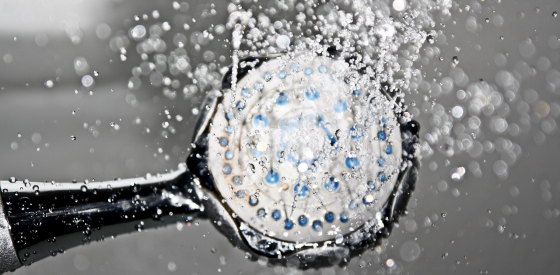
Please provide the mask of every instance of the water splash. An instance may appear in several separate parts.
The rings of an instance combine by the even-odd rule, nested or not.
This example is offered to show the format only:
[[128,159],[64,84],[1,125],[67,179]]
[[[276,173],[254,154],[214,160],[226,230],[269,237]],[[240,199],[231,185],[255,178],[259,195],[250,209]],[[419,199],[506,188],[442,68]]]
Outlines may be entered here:
[[[558,103],[538,95],[536,91],[523,88],[523,82],[537,74],[542,75],[548,91],[557,96],[560,76],[547,57],[538,57],[538,49],[531,38],[519,43],[517,55],[528,60],[536,59],[535,68],[525,61],[515,59],[505,53],[495,53],[493,60],[498,69],[496,73],[482,80],[476,79],[466,66],[459,47],[452,48],[450,42],[455,34],[440,30],[457,22],[462,23],[460,31],[479,33],[484,23],[479,16],[485,3],[473,2],[467,5],[450,1],[397,1],[354,1],[350,4],[337,1],[274,2],[267,6],[231,3],[227,7],[229,19],[210,30],[198,30],[190,29],[186,32],[197,33],[193,46],[216,43],[213,38],[227,33],[224,29],[233,30],[238,26],[243,25],[243,34],[236,38],[234,59],[286,53],[323,53],[333,46],[351,61],[352,68],[370,77],[371,85],[395,95],[395,104],[412,117],[420,118],[424,127],[421,155],[429,170],[447,169],[448,180],[464,181],[473,176],[477,178],[482,177],[482,157],[490,163],[491,171],[500,179],[507,180],[509,171],[522,154],[522,149],[516,141],[524,136],[531,136],[535,143],[542,144],[557,128],[556,120],[560,114]],[[231,63],[227,57],[216,62],[195,65],[186,57],[182,62],[186,78],[164,81],[164,94],[177,95],[172,91],[184,85],[184,97],[188,98],[209,89],[219,89],[219,78]],[[128,54],[129,36],[113,42],[122,54]],[[437,184],[439,190],[452,190],[454,197],[462,194],[458,188],[449,188],[444,180]],[[485,21],[497,27],[503,26],[503,18],[497,14]],[[558,37],[550,36],[545,43],[552,49],[558,49],[560,44]],[[132,87],[137,87],[137,83],[146,82],[144,73],[137,73],[131,79]],[[363,81],[352,77],[349,82],[358,94]],[[452,18],[452,14],[466,14],[463,21]],[[435,162],[435,155],[446,157],[444,163]],[[284,161],[289,162],[289,151],[280,154]],[[168,56],[172,53],[166,49],[159,57]],[[237,81],[232,81],[232,91],[236,90]],[[276,101],[284,102],[285,97],[277,96]],[[325,132],[319,126],[316,135]],[[314,163],[310,164],[301,171],[307,171]],[[192,43],[185,36],[185,44]],[[304,150],[296,154],[306,156]],[[301,194],[302,184],[296,193]],[[259,167],[259,163],[253,163],[253,167]],[[221,55],[217,50],[213,56]],[[334,131],[332,137],[339,137]],[[466,163],[458,163],[459,158]],[[175,80],[181,84],[173,84]]]

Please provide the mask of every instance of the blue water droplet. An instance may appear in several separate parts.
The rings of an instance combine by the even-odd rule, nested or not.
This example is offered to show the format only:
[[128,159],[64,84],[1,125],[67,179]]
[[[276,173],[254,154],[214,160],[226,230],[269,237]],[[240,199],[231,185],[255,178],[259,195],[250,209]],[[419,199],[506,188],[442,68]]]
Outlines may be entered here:
[[229,164],[225,164],[222,169],[222,172],[227,175],[229,175],[231,173],[232,169],[230,165]]
[[228,150],[225,152],[225,157],[227,160],[231,160],[234,156],[234,153],[232,151]]
[[250,150],[250,154],[255,158],[260,158],[263,154],[263,152],[261,152],[255,149],[256,148],[251,148]]
[[288,154],[287,159],[287,161],[294,163],[299,164],[299,160],[297,155],[292,154]]
[[233,117],[233,113],[231,112],[226,112],[226,118],[227,120],[231,120]]
[[232,180],[233,184],[237,186],[241,184],[241,178],[238,176],[234,176]]
[[285,71],[280,71],[278,75],[279,78],[281,79],[285,79],[287,75]]
[[295,185],[293,191],[294,189],[294,195],[296,195],[300,198],[304,198],[308,196],[309,191],[307,186],[300,183],[299,183]]
[[304,74],[307,75],[311,75],[313,72],[314,71],[310,68],[306,68],[304,71]]
[[384,166],[385,162],[386,162],[384,158],[380,157],[381,158],[378,158],[377,162],[380,167]]
[[276,184],[279,180],[279,174],[273,170],[271,169],[267,175],[265,176],[265,180],[270,184]]
[[219,141],[220,145],[224,147],[228,145],[228,139],[224,137],[222,137]]
[[379,131],[377,136],[378,136],[379,139],[383,141],[386,139],[386,133],[383,131]]
[[257,216],[260,218],[265,218],[266,216],[266,212],[264,208],[261,208],[257,210]]
[[332,193],[338,191],[339,187],[339,181],[334,177],[330,177],[330,178],[328,181],[324,182],[324,187],[327,191]]
[[254,195],[253,194],[250,198],[249,203],[251,206],[255,206],[257,205],[259,201],[257,197]]
[[226,126],[226,132],[230,134],[233,134],[234,132],[235,127],[231,125],[227,125],[229,126]]
[[317,89],[313,88],[308,88],[307,90],[306,88],[305,94],[306,98],[313,101],[314,100],[316,100],[319,96],[319,91]]
[[259,128],[263,128],[268,126],[269,121],[268,117],[264,115],[259,114],[254,117],[253,122],[254,126]]
[[355,89],[357,90],[353,90],[353,94],[357,96],[361,95],[362,92],[361,89]]
[[350,202],[348,207],[350,208],[348,209],[354,210],[358,208],[358,204],[357,202],[353,200],[353,201]]
[[327,70],[326,66],[322,65],[320,67],[319,65],[318,71],[321,73],[325,73]]
[[381,182],[385,182],[387,178],[385,173],[383,172],[379,172],[378,175],[378,177]]
[[299,122],[300,121],[296,118],[283,118],[280,123],[280,127],[284,130],[289,131],[294,130],[297,126]]
[[262,92],[262,91],[264,88],[264,84],[263,84],[260,82],[256,82],[254,86],[254,89],[260,92]]
[[340,220],[343,224],[344,223],[348,222],[349,218],[349,217],[347,212],[342,212],[340,215]]
[[314,222],[313,220],[312,226],[313,230],[317,231],[319,231],[317,232],[322,231],[323,227],[323,225],[321,221],[317,220],[315,220]]
[[280,106],[284,106],[284,105],[288,104],[289,100],[289,96],[286,93],[282,92],[281,93],[280,92],[276,101],[276,104]]
[[320,167],[320,163],[318,158],[315,158],[311,160],[309,169],[314,172],[318,172],[317,171]]
[[273,219],[277,221],[281,219],[281,212],[279,210],[275,210],[271,213],[273,214],[271,215]]
[[373,191],[377,188],[376,187],[374,181],[369,181],[367,182],[368,190]]
[[332,223],[333,222],[335,217],[333,212],[329,212],[325,214],[325,220],[330,223]]
[[246,194],[244,190],[240,190],[236,192],[236,196],[239,198],[243,198],[247,195]]
[[351,169],[358,166],[359,165],[359,161],[358,158],[352,157],[347,157],[345,161],[347,168]]
[[288,220],[285,220],[284,224],[284,228],[287,230],[291,230],[292,229],[294,225],[293,221],[286,219]]
[[246,106],[245,102],[241,101],[238,101],[236,104],[237,109],[241,111],[242,110],[246,107]]
[[292,64],[290,68],[292,71],[296,71],[299,70],[299,66],[295,64]]
[[347,103],[343,100],[337,100],[333,105],[333,110],[338,113],[344,113],[347,109]]
[[308,219],[306,216],[302,215],[298,218],[298,222],[300,226],[304,226],[307,225]]
[[351,126],[349,130],[350,132],[351,138],[356,139],[361,139],[363,136],[363,128],[357,125],[353,125],[355,126]]
[[265,72],[263,76],[263,79],[268,82],[269,81],[272,79],[272,74],[268,72]]
[[392,154],[392,147],[391,145],[387,145],[386,150],[385,148],[385,153],[388,154]]
[[241,90],[241,95],[244,97],[248,97],[250,95],[250,91],[248,89],[244,88]]

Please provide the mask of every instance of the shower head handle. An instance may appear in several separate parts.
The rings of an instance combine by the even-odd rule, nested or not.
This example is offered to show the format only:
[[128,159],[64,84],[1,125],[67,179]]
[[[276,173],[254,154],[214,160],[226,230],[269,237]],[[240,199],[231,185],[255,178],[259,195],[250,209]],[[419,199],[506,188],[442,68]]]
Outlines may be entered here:
[[0,238],[2,262],[1,271],[13,270],[21,265],[27,265],[49,256],[53,256],[75,246],[112,237],[125,233],[144,230],[148,228],[162,226],[179,221],[191,221],[198,216],[202,208],[198,195],[192,184],[192,175],[187,171],[182,170],[165,174],[109,181],[75,182],[62,183],[52,182],[35,182],[12,179],[0,182],[1,194]]

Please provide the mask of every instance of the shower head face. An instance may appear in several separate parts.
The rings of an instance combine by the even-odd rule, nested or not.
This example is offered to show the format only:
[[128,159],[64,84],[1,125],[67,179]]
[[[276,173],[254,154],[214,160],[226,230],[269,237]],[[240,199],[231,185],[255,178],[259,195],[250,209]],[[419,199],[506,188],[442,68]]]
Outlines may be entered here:
[[240,66],[255,66],[231,88],[226,90],[217,106],[209,126],[207,161],[216,189],[233,216],[263,236],[289,243],[339,243],[342,237],[365,227],[378,230],[384,226],[380,212],[390,197],[403,167],[402,140],[397,114],[401,111],[395,103],[372,84],[368,77],[358,73],[347,62],[322,56],[297,55],[290,57],[286,55],[256,65],[241,61]]

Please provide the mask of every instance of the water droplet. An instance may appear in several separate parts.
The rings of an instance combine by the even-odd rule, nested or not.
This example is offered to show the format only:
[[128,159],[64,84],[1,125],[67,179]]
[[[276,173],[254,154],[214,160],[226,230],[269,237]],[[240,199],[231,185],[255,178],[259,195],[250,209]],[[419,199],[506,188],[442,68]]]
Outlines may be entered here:
[[177,268],[176,264],[173,262],[169,262],[167,265],[168,269],[170,272],[174,272]]
[[94,80],[92,76],[90,75],[86,75],[82,77],[81,82],[83,86],[87,88],[91,87],[94,83]]
[[404,10],[407,6],[407,2],[404,0],[394,0],[393,3],[393,9],[395,9],[395,11],[400,12]]
[[286,49],[289,47],[290,43],[290,38],[286,35],[279,35],[276,40],[276,42],[277,46],[281,49]]
[[138,25],[136,26],[130,30],[130,34],[134,39],[139,40],[145,36],[146,34],[146,28],[142,25]]
[[52,80],[48,80],[45,82],[45,86],[48,88],[53,88],[54,86],[54,81]]
[[459,64],[459,58],[457,56],[453,56],[452,61],[453,65],[455,65],[455,66]]
[[458,182],[463,180],[464,176],[466,171],[464,167],[457,167],[451,171],[451,177],[454,181]]
[[30,209],[32,205],[31,199],[30,199],[27,197],[22,197],[18,199],[18,206],[20,210],[25,211],[26,211]]
[[141,222],[135,225],[135,229],[139,232],[143,231],[145,227],[144,223],[142,220]]
[[337,234],[335,237],[335,243],[338,244],[342,244],[342,243],[344,239],[343,235],[341,234]]

